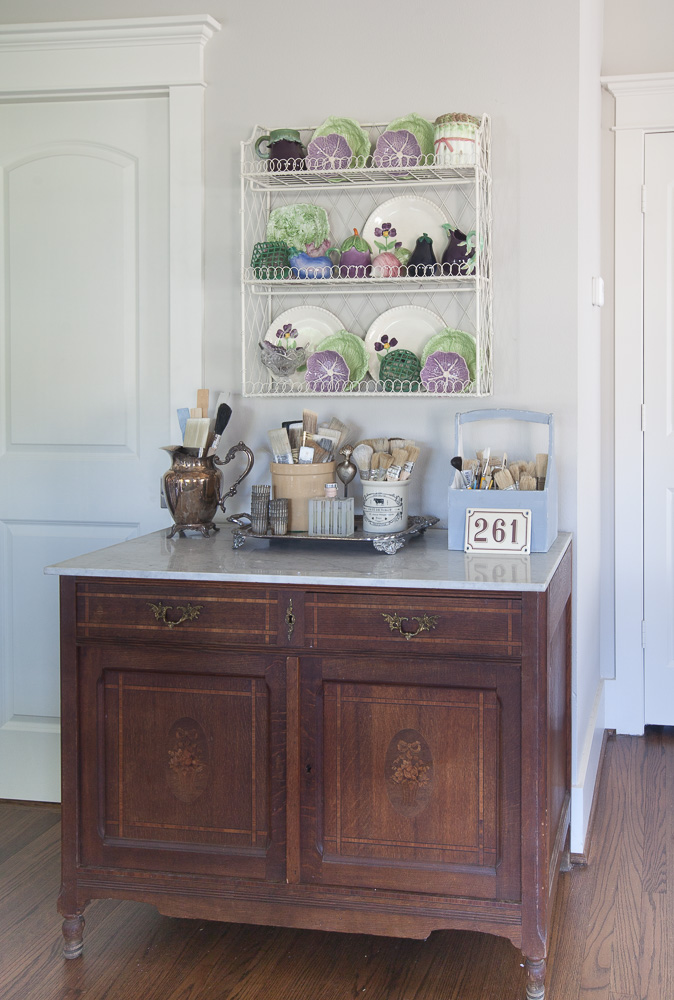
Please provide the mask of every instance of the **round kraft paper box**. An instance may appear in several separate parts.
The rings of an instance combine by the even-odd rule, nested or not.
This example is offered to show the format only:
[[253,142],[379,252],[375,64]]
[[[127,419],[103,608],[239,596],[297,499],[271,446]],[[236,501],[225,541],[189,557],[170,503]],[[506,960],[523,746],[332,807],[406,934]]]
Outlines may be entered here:
[[362,481],[363,495],[363,531],[367,533],[389,533],[405,530],[408,525],[408,492],[410,480],[380,482]]

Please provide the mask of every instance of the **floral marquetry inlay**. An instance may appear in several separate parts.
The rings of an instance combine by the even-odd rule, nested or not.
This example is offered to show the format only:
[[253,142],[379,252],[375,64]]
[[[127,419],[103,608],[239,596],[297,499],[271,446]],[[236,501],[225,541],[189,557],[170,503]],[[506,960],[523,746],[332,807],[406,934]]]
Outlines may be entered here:
[[202,728],[194,719],[184,718],[174,723],[169,733],[167,752],[167,783],[175,796],[183,802],[192,802],[202,794],[208,782],[208,772],[209,768],[207,740]]
[[425,808],[430,798],[433,775],[433,761],[430,749],[422,735],[414,730],[403,730],[396,734],[391,741],[386,754],[385,769],[388,797],[395,809],[408,816],[415,815]]

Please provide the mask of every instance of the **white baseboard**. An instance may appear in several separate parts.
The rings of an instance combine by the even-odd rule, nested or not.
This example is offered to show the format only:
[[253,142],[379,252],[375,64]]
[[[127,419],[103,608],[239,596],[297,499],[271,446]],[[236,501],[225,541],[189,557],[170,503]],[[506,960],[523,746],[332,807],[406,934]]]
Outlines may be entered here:
[[577,770],[577,778],[571,788],[571,825],[570,850],[572,855],[583,855],[593,805],[605,731],[604,681],[602,679],[598,686],[592,711],[583,742]]
[[0,799],[14,799],[24,801],[49,802],[59,802],[61,790],[60,777],[60,734],[51,725],[18,727],[9,723],[0,729],[0,759],[2,763],[0,770]]

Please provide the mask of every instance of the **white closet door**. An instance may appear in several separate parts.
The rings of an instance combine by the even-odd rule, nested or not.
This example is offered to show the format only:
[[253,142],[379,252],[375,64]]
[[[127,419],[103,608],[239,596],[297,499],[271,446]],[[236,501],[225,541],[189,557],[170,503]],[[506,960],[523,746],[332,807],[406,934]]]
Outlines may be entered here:
[[[674,132],[645,135],[644,332],[644,397],[646,408],[644,443],[644,532],[645,724],[674,725]],[[629,457],[625,456],[625,468],[629,467]]]
[[45,565],[132,537],[170,523],[159,502],[159,482],[168,460],[159,447],[169,443],[169,176],[168,98],[160,95],[114,99],[27,101],[0,105],[0,160],[3,176],[1,297],[0,412],[0,798],[59,800],[59,671],[57,578],[43,575]]

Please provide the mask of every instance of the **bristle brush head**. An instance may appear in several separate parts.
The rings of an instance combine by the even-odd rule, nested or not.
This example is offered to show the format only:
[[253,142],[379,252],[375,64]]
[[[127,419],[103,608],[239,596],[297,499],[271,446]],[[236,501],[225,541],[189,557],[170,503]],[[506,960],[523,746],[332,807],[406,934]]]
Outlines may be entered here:
[[368,480],[370,475],[372,456],[373,458],[373,449],[365,443],[361,442],[354,449],[351,457],[357,466],[362,480]]
[[214,431],[215,435],[221,435],[224,431],[232,415],[232,409],[228,404],[224,403],[218,407],[215,422]]

